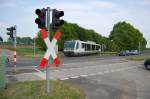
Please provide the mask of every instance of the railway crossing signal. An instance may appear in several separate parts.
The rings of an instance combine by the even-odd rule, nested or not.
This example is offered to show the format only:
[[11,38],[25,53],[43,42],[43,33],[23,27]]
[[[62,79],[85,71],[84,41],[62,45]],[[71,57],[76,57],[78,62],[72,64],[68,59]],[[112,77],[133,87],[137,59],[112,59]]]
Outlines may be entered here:
[[[57,31],[58,27],[64,24],[64,20],[60,20],[59,18],[63,16],[64,16],[64,12],[63,11],[59,11],[55,9],[50,9],[50,7],[45,8],[47,9],[43,8],[41,11],[40,9],[36,9],[35,13],[38,15],[38,18],[35,19],[35,23],[38,24],[38,28],[40,28],[40,30],[41,36],[45,43],[48,49],[47,50],[44,56],[41,60],[40,65],[39,63],[39,68],[44,69],[46,68],[46,91],[48,96],[50,92],[50,84],[49,80],[51,79],[49,79],[50,71],[48,65],[48,61],[50,58],[50,64],[53,64],[57,66],[60,64],[60,61],[55,51],[55,49],[54,49],[57,42],[60,38],[61,34],[60,32],[56,32],[52,41],[51,43],[50,36],[50,29],[52,29],[56,31]],[[50,22],[51,20],[50,20],[51,18],[50,14],[51,16],[50,12],[52,11],[52,23]],[[52,58],[50,57],[51,55],[52,57]]]
[[46,22],[46,9],[42,8],[44,9],[39,10],[41,9],[36,9],[35,12],[37,16],[38,14],[38,18],[35,19],[35,23],[38,24],[38,28],[45,28]]
[[52,29],[56,29],[60,26],[64,24],[64,20],[60,19],[60,17],[64,16],[64,12],[63,11],[59,11],[55,9],[53,9],[52,14]]
[[8,30],[7,35],[9,35],[12,40],[14,40],[14,30],[16,30],[16,28],[14,27],[9,27],[11,28],[7,28],[7,32]]
[[54,65],[58,66],[60,63],[60,61],[57,55],[56,54],[55,50],[55,46],[57,42],[60,38],[61,34],[61,32],[56,32],[53,39],[52,38],[52,42],[51,43],[48,37],[48,34],[45,29],[41,29],[40,31],[42,38],[44,41],[48,49],[47,50],[39,65],[39,68],[43,69],[47,66],[50,55],[51,55],[54,61]]

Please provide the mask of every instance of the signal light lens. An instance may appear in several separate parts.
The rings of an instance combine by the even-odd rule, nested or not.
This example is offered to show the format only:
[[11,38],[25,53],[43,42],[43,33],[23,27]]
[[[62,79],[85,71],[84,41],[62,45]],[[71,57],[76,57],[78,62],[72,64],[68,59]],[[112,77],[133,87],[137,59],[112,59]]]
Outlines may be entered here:
[[7,31],[11,31],[11,28],[7,28]]
[[35,21],[36,24],[39,24],[40,23],[40,19],[38,18],[36,18]]
[[60,11],[58,15],[58,17],[64,16],[64,12],[62,11]]
[[35,13],[40,16],[41,14],[41,10],[40,9],[36,9]]

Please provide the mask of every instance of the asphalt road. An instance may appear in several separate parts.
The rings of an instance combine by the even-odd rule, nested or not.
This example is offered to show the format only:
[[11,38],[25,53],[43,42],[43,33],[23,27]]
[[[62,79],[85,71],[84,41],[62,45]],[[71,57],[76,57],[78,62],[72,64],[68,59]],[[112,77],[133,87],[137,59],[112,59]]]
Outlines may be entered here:
[[[119,67],[115,69],[115,66],[111,67],[113,69],[103,71],[101,74],[95,73],[92,77],[89,73],[87,77],[79,77],[75,79],[71,78],[65,81],[71,83],[72,83],[80,87],[85,91],[87,99],[150,99],[150,93],[149,95],[150,89],[150,71],[145,70],[141,64],[139,63],[131,63],[125,64],[125,62],[123,66],[121,69],[121,65],[118,66]],[[115,65],[117,66],[117,64]]]
[[[89,56],[75,57],[66,57],[64,56],[60,58],[61,63],[60,68],[65,68],[65,67],[69,68],[68,65],[71,64],[76,64],[80,63],[79,64],[83,62],[94,62],[99,60],[103,63],[107,63],[104,61],[110,62],[108,61],[112,62],[110,61],[115,61],[119,59],[124,59],[124,57],[112,56],[104,56],[106,57],[102,56],[95,55],[93,56]],[[17,67],[19,68],[23,67],[21,68],[29,68],[34,66],[38,66],[40,62],[40,59],[31,59],[17,58]],[[11,67],[9,68],[13,67],[13,61],[9,61],[11,62],[7,64],[7,67]]]
[[[75,85],[79,87],[85,92],[86,98],[87,99],[150,99],[150,93],[149,95],[150,89],[150,71],[145,70],[143,64],[143,62],[134,62],[125,60],[125,58],[116,56],[114,57],[108,57],[92,56],[88,56],[86,57],[63,57],[62,60],[62,65],[58,68],[54,68],[50,70],[50,79],[58,79]],[[25,81],[40,80],[44,80],[45,78],[45,72],[40,72],[38,69],[34,68],[37,72],[21,74],[15,75],[13,79],[17,81]],[[31,67],[31,66],[36,64],[36,62],[27,60],[26,61],[25,65],[20,66],[21,68],[24,67]],[[32,63],[34,64],[26,66],[29,63],[27,62]],[[20,62],[20,65],[23,61],[24,60],[18,62]],[[9,77],[7,78],[13,78],[11,77],[7,76]]]

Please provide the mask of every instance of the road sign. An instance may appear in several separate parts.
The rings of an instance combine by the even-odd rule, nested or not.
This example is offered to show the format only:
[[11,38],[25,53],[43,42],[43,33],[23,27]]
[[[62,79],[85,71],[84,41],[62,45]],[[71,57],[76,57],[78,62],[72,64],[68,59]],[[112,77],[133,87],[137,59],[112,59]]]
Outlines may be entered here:
[[51,42],[50,39],[49,41],[48,34],[45,29],[41,29],[40,31],[42,38],[44,41],[48,49],[47,50],[39,65],[39,68],[43,69],[47,66],[49,58],[50,58],[50,54],[51,55],[54,61],[55,62],[53,62],[55,66],[58,66],[60,63],[60,61],[55,51],[55,46],[57,42],[60,38],[61,36],[61,32],[59,32],[57,31],[54,36]]

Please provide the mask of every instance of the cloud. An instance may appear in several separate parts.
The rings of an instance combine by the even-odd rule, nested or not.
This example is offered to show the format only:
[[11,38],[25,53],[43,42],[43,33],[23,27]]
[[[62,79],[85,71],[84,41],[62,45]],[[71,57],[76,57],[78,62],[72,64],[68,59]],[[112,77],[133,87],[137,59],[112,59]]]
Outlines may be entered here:
[[[76,23],[79,24],[79,25],[89,29],[93,29],[104,36],[108,36],[113,27],[113,25],[120,21],[126,21],[132,24],[136,28],[138,28],[143,34],[144,32],[144,36],[148,41],[148,45],[146,46],[150,47],[150,39],[149,32],[150,30],[148,26],[149,26],[148,20],[148,16],[150,16],[147,11],[144,11],[140,13],[137,13],[137,11],[131,8],[125,8],[117,5],[117,4],[109,2],[103,2],[105,3],[99,2],[99,3],[95,1],[95,2],[88,3],[84,5],[81,6],[81,4],[70,4],[72,3],[67,4],[65,3],[62,7],[62,9],[66,10],[64,18],[65,19],[70,22]],[[96,7],[100,7],[98,9],[104,8],[108,8],[112,11],[107,13],[106,12],[107,9],[103,9],[103,11],[96,11],[94,10],[98,8]],[[57,5],[56,8],[60,8],[61,7]],[[95,4],[95,8],[94,6]],[[136,6],[135,8],[137,8]],[[104,12],[105,10],[105,14]],[[70,8],[71,7],[73,8]],[[95,9],[92,9],[93,8]]]
[[1,0],[0,3],[0,7],[5,7],[3,8],[12,7],[16,7],[16,1],[15,0],[9,1],[11,0]]
[[96,10],[97,8],[101,9],[99,8],[105,8],[103,9],[108,8],[108,9],[116,7],[117,5],[111,2],[105,1],[90,0],[88,0],[85,2],[82,1],[82,4],[78,2],[63,2],[55,3],[51,5],[43,5],[43,7],[48,6],[52,7],[53,8],[58,8],[62,10],[69,11],[77,11],[75,12],[79,11],[83,11]]
[[148,5],[150,4],[150,0],[144,0],[140,2],[143,2],[143,4]]
[[140,6],[148,6],[149,8],[150,4],[150,0],[139,0],[136,2],[134,2]]
[[88,3],[90,4],[94,7],[101,8],[113,8],[117,6],[117,5],[111,2],[105,1],[93,1]]
[[[34,12],[36,8],[44,8],[48,6],[52,8],[55,8],[59,10],[63,10],[65,12],[65,16],[62,18],[69,22],[76,23],[85,28],[92,29],[104,36],[108,36],[113,27],[113,25],[117,23],[119,21],[126,21],[130,23],[140,30],[144,35],[148,41],[149,46],[150,48],[150,38],[149,34],[150,30],[148,26],[150,26],[149,21],[148,21],[150,16],[149,11],[148,9],[144,8],[144,6],[141,7],[137,2],[134,2],[134,6],[127,6],[130,1],[122,2],[114,2],[106,0],[81,0],[79,3],[79,0],[75,1],[58,0],[60,1],[51,3],[50,1],[43,3],[35,4],[32,1],[32,4],[28,5],[23,5],[27,8],[19,7],[19,10],[17,5],[16,10],[16,11],[21,13],[12,13],[12,16],[7,16],[6,16],[8,20],[9,18],[12,17],[15,19],[10,22],[8,21],[8,24],[12,24],[14,23],[18,25],[18,35],[21,36],[32,36],[33,38],[34,34],[39,30],[37,30],[37,26],[34,22],[34,20],[36,16]],[[13,1],[17,1],[13,4],[19,5],[18,1],[17,0],[12,0]],[[148,0],[142,0],[142,2],[148,1],[149,2]],[[2,5],[0,0],[0,6]],[[137,8],[139,12],[137,14]],[[6,0],[6,1],[10,1],[11,0]],[[24,4],[24,1],[23,3],[20,4]],[[19,18],[16,18],[14,17],[18,17]],[[25,4],[27,4],[26,1]],[[4,22],[3,19],[2,22]],[[12,3],[14,2],[9,2]],[[30,3],[29,1],[28,4]]]

